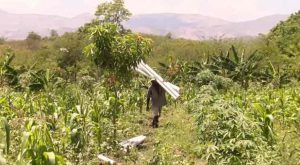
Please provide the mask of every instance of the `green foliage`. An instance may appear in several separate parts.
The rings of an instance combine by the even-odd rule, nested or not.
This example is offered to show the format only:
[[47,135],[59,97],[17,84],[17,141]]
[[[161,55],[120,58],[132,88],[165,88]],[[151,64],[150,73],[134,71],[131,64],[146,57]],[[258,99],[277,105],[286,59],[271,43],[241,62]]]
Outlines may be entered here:
[[54,38],[59,36],[58,32],[57,31],[52,29],[50,32],[50,37]]
[[72,80],[76,82],[78,74],[79,70],[84,66],[80,65],[84,62],[84,56],[82,52],[83,49],[85,44],[85,40],[83,35],[78,33],[65,33],[64,35],[58,38],[56,38],[56,40],[54,44],[55,49],[59,51],[57,59],[57,65],[65,71],[67,73],[62,77],[64,77],[68,80]]
[[52,165],[61,164],[65,164],[63,157],[56,153],[54,144],[50,133],[46,125],[37,125],[34,121],[30,120],[26,122],[25,128],[26,126],[26,132],[23,133],[22,142],[22,151],[19,155],[18,158],[18,162],[20,163],[41,164],[47,164]]
[[197,86],[207,85],[211,85],[215,88],[218,89],[222,89],[226,90],[233,86],[233,81],[231,79],[216,75],[210,71],[208,70],[204,70],[199,73],[198,73],[194,79],[195,84],[199,85]]
[[160,62],[159,65],[160,65],[160,69],[161,73],[164,73],[165,75],[165,79],[166,79],[173,82],[175,81],[175,82],[182,78],[186,72],[182,69],[184,69],[184,64],[183,64],[179,61],[178,60],[174,61],[173,61],[171,57],[170,62],[170,64],[168,65],[164,63]]
[[264,144],[263,139],[256,136],[260,133],[259,125],[257,123],[253,122],[246,117],[242,111],[242,110],[233,105],[222,100],[216,100],[212,106],[208,106],[199,111],[198,126],[199,124],[199,136],[200,140],[203,145],[201,149],[203,156],[209,164],[256,164],[256,157],[262,152],[261,148]]
[[113,105],[111,109],[111,121],[113,125],[113,130],[114,134],[113,138],[116,139],[117,133],[116,126],[117,120],[119,116],[121,105],[119,93],[122,85],[119,83],[128,83],[131,78],[133,72],[133,68],[135,68],[141,60],[148,56],[151,50],[150,45],[150,39],[145,39],[140,36],[136,34],[130,33],[122,34],[119,30],[117,24],[108,23],[101,25],[95,26],[90,29],[90,38],[92,43],[85,47],[84,53],[92,59],[98,67],[98,68],[103,70],[106,78],[108,90],[114,91],[107,94],[111,97],[107,97],[108,102]]
[[262,80],[261,81],[263,84],[270,83],[275,87],[277,87],[281,88],[284,84],[288,84],[291,80],[291,76],[292,77],[289,72],[279,68],[278,66],[276,70],[274,66],[270,61],[269,64],[267,68],[257,75],[258,78]]
[[26,38],[26,42],[29,49],[34,50],[38,49],[40,46],[40,42],[42,38],[41,37],[41,36],[34,32],[30,32]]
[[114,0],[111,2],[106,2],[99,4],[95,13],[95,14],[98,18],[100,22],[100,24],[105,23],[111,23],[115,24],[120,28],[123,30],[124,30],[123,26],[120,24],[124,21],[127,21],[131,15],[130,11],[124,7],[124,1],[122,0]]
[[245,49],[245,52],[252,52],[257,49],[258,49],[261,44],[261,40],[257,38],[251,39],[245,39],[241,38],[216,40],[216,39],[196,41],[184,39],[169,39],[163,36],[158,36],[145,34],[145,36],[151,38],[153,41],[153,50],[151,54],[151,57],[148,61],[151,66],[158,66],[158,62],[166,63],[170,63],[169,58],[173,58],[174,61],[178,60],[182,62],[199,62],[205,60],[209,57],[213,55],[219,54],[221,52],[227,52],[233,44],[237,50]]
[[51,85],[51,81],[52,81],[54,75],[49,72],[51,71],[47,70],[47,71],[40,70],[35,73],[33,72],[30,73],[31,77],[31,81],[28,87],[29,87],[30,91],[38,91],[42,89],[45,90],[49,90]]
[[117,25],[113,24],[105,24],[100,26],[96,26],[90,29],[90,36],[92,43],[86,47],[84,51],[87,56],[91,57],[98,67],[102,69],[110,72],[120,78],[118,81],[128,77],[132,73],[133,69],[132,68],[136,67],[139,62],[147,56],[148,56],[151,50],[150,44],[151,40],[144,38],[139,35],[131,33],[121,35],[118,30]]
[[293,57],[297,56],[298,58],[300,55],[300,42],[299,44],[300,36],[300,11],[299,11],[294,14],[293,14],[285,21],[281,22],[275,27],[274,27],[268,35],[268,41],[270,42],[274,42],[277,47],[279,48],[280,52],[281,53],[288,56]]
[[4,44],[6,42],[6,38],[2,37],[0,37],[0,45]]
[[[295,94],[299,91],[299,86],[291,86],[284,89],[276,88],[261,87],[256,84],[245,91],[239,88],[231,88],[226,93],[217,91],[210,85],[201,87],[196,91],[186,91],[194,93],[192,98],[187,98],[185,103],[187,110],[197,116],[198,129],[199,133],[198,137],[201,144],[199,148],[200,155],[206,160],[208,164],[298,164],[299,151],[296,148],[300,145],[299,140],[293,138],[298,136],[297,129],[299,125],[293,122],[297,117],[299,112],[298,107],[299,103],[299,96]],[[292,145],[286,147],[287,143]]]
[[41,36],[34,32],[30,32],[26,38],[26,40],[41,40]]
[[[131,89],[124,89],[118,93],[117,100],[114,96],[114,92],[107,89],[103,83],[93,84],[92,90],[87,91],[74,84],[69,85],[62,88],[51,88],[51,90],[41,90],[40,92],[28,93],[26,91],[18,92],[14,92],[4,91],[0,93],[0,115],[9,117],[8,123],[11,128],[11,148],[8,157],[10,161],[15,162],[19,154],[19,162],[28,162],[32,160],[40,162],[44,162],[48,159],[45,152],[49,153],[53,152],[56,162],[62,156],[71,163],[88,164],[87,161],[91,163],[91,160],[97,160],[97,154],[104,152],[108,154],[117,155],[119,149],[118,142],[127,138],[134,136],[142,131],[135,132],[133,126],[140,127],[138,121],[142,116],[135,117],[140,111],[138,102],[135,100],[140,100],[143,95],[131,91],[140,91],[137,82],[135,82]],[[112,120],[115,115],[121,120],[113,125]],[[114,137],[114,127],[121,133]],[[6,148],[5,138],[3,140],[3,149]],[[1,137],[5,137],[5,132],[1,130]],[[24,145],[21,151],[21,140]],[[111,110],[116,108],[117,114],[113,111]],[[128,123],[125,127],[123,123]],[[21,138],[23,133],[25,138]]]
[[[35,34],[30,34],[25,41],[7,41],[0,46],[0,61],[1,76],[0,97],[0,164],[98,164],[97,154],[104,153],[123,164],[272,164],[299,164],[300,156],[299,148],[300,122],[299,72],[300,68],[296,57],[286,57],[299,55],[299,49],[292,45],[297,38],[298,14],[291,16],[287,30],[275,27],[269,38],[208,40],[202,41],[194,41],[182,39],[172,39],[170,33],[166,36],[140,35],[125,31],[121,25],[122,21],[127,20],[130,14],[122,1],[116,1],[100,4],[96,14],[100,20],[95,20],[78,32],[57,36],[53,31],[53,37],[43,39]],[[141,59],[145,59],[152,66],[157,66],[166,79],[180,86],[181,98],[170,104],[163,112],[159,129],[153,130],[149,128],[147,115],[143,110],[147,80],[133,74],[133,69]],[[119,142],[141,134],[147,135],[147,139],[144,144],[128,153],[120,152]],[[150,39],[141,36],[145,36],[154,40],[153,52]],[[3,51],[10,46],[14,51]],[[235,84],[236,82],[242,85],[246,90]],[[88,41],[85,32],[89,32]],[[287,26],[287,22],[279,25]],[[236,51],[243,49],[245,53]],[[256,50],[259,52],[247,54]],[[87,57],[92,58],[91,63]],[[263,54],[265,58],[258,56]]]
[[[9,154],[10,148],[10,127],[6,118],[2,117],[0,119],[0,133],[1,137],[0,142],[0,150],[2,150],[5,152],[3,153]],[[2,151],[0,151],[1,155],[2,153]]]
[[239,55],[235,47],[233,45],[225,57],[222,53],[218,56],[216,56],[212,57],[212,62],[210,65],[211,70],[215,73],[219,74],[223,76],[231,78],[232,80],[240,82],[240,83],[244,88],[248,88],[250,80],[255,78],[255,75],[258,69],[259,63],[262,58],[262,57],[256,54],[256,51],[251,54],[250,55],[245,57],[244,53],[243,53]]
[[[292,151],[299,147],[298,142],[293,140],[293,137],[296,137],[299,131],[294,130],[298,127],[296,123],[292,122],[297,118],[299,112],[297,107],[299,106],[299,97],[295,94],[299,91],[298,87],[291,86],[284,89],[280,89],[272,90],[268,88],[261,90],[257,90],[257,87],[250,90],[247,96],[247,105],[251,105],[248,110],[253,117],[259,122],[264,136],[270,145],[274,147],[280,155],[287,155],[281,157],[281,162],[288,164],[295,164],[300,163],[294,160],[299,159],[299,153]],[[286,148],[286,143],[293,144],[288,147],[289,149]]]
[[0,65],[0,86],[5,85],[6,82],[8,85],[15,86],[18,82],[18,74],[16,70],[11,66],[11,62],[12,62],[15,56],[14,52],[12,50],[8,49],[4,54],[5,55],[5,59]]

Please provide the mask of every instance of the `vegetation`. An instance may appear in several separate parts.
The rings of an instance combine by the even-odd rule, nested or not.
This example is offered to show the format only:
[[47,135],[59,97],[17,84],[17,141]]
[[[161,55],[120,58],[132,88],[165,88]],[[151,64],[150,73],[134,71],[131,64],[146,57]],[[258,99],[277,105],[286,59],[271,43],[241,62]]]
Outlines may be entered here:
[[128,9],[124,8],[124,1],[122,0],[113,0],[113,2],[106,2],[99,5],[98,6],[96,11],[95,14],[98,18],[99,19],[99,23],[113,23],[115,24],[123,30],[125,30],[124,29],[121,23],[124,21],[129,20],[129,18],[131,15],[130,11]]
[[34,32],[30,32],[27,37],[26,40],[27,45],[28,49],[34,50],[39,48],[41,39],[42,37],[36,33]]
[[6,39],[4,37],[0,37],[0,45],[5,43]]
[[[98,5],[96,15],[105,18],[88,24],[73,33],[66,33],[60,36],[55,33],[49,38],[43,38],[35,33],[30,33],[25,41],[5,41],[0,46],[0,164],[100,164],[97,155],[102,153],[123,164],[292,164],[300,164],[300,121],[300,75],[300,65],[295,60],[299,59],[299,49],[294,49],[299,41],[286,38],[290,34],[280,33],[291,29],[299,29],[299,21],[294,21],[299,17],[299,12],[291,16],[286,22],[282,22],[267,35],[252,39],[231,39],[196,41],[172,38],[171,34],[163,37],[143,34],[136,34],[122,27],[121,22],[131,16],[122,0],[115,1]],[[145,96],[149,80],[142,76],[134,73],[133,69],[141,59],[155,67],[167,80],[181,87],[181,98],[175,101],[170,98],[168,106],[163,109],[160,127],[154,130],[149,126],[151,114],[144,110]],[[129,152],[123,152],[118,142],[142,134],[147,136],[145,143]],[[299,31],[294,30],[292,36],[299,36]]]
[[268,36],[268,40],[275,43],[279,50],[282,54],[292,57],[295,56],[300,56],[299,52],[300,48],[299,40],[300,38],[300,34],[299,36],[300,30],[299,24],[300,20],[300,10],[296,13],[291,15],[288,20],[280,23],[275,27],[273,28]]

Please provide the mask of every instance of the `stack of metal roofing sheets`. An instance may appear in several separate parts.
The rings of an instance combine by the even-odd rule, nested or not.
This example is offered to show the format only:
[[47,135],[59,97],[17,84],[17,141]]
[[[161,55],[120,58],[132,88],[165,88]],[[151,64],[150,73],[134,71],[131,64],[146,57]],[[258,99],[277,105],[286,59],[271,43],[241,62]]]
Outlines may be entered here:
[[180,96],[179,92],[180,88],[179,87],[175,85],[170,83],[171,82],[164,81],[162,77],[158,74],[149,66],[142,61],[136,66],[135,70],[144,75],[152,79],[154,79],[159,83],[161,87],[165,89],[165,91],[171,95],[174,99],[176,99]]

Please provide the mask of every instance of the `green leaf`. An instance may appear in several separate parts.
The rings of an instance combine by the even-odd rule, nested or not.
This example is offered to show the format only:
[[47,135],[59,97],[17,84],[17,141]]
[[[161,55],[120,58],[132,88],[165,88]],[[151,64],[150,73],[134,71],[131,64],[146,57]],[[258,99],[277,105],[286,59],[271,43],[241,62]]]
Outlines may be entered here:
[[9,153],[10,143],[10,127],[6,119],[5,121],[5,125],[6,139],[6,153]]
[[46,160],[46,164],[49,165],[55,165],[56,164],[56,160],[55,155],[53,152],[44,152],[43,154]]
[[6,98],[4,97],[0,99],[0,104],[3,104],[6,100]]
[[235,62],[235,63],[239,63],[240,61],[239,62],[238,52],[237,52],[235,47],[232,45],[231,49],[232,49],[233,54]]

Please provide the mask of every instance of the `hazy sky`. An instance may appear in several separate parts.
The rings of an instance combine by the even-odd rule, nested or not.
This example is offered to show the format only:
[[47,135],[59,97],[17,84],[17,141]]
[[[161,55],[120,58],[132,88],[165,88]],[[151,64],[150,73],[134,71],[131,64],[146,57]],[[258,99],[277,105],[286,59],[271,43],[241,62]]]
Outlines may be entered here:
[[[300,10],[300,0],[125,0],[126,7],[134,14],[149,13],[191,13],[217,17],[233,21],[240,21],[252,19],[273,14],[289,14]],[[45,14],[58,15],[70,17],[83,13],[94,13],[97,5],[105,0],[0,0],[0,9],[13,13],[26,13]]]

